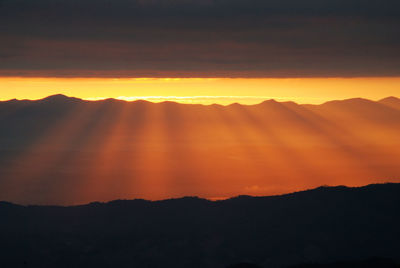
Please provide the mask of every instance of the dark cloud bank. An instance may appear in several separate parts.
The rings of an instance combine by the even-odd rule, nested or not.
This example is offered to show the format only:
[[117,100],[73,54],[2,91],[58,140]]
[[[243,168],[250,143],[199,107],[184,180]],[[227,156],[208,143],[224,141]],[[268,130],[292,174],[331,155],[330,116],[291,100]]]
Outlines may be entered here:
[[53,76],[118,76],[247,77],[380,76],[400,76],[400,2],[396,0],[371,1],[365,0],[229,0],[16,0],[0,0],[0,75]]

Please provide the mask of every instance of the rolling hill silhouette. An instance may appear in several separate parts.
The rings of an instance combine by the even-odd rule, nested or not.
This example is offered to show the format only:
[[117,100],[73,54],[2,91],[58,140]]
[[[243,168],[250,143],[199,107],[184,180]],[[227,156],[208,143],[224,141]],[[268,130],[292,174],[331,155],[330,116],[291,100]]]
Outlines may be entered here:
[[[22,206],[4,202],[0,202],[0,267],[195,267],[281,267],[362,267],[399,267],[394,263],[400,261],[400,213],[400,184],[379,184],[357,188],[339,187],[321,187],[311,190],[278,196],[260,197],[241,196],[221,201],[211,201],[194,197],[157,201],[135,200],[119,200],[106,203],[92,203],[85,205],[67,207],[53,206]],[[325,265],[315,263],[330,263]],[[314,263],[306,265],[300,263]]]
[[400,110],[396,108],[400,100],[392,97],[377,101],[354,99],[328,102],[320,105],[302,105],[292,102],[280,102],[268,100],[256,105],[208,105],[180,104],[171,102],[153,103],[142,101],[127,102],[118,100],[86,101],[61,95],[55,95],[38,101],[16,100],[0,102],[0,199],[21,204],[52,204],[67,205],[118,199],[142,198],[156,200],[190,195],[216,199],[239,195],[267,195],[284,193],[317,187],[321,185],[339,185],[358,186],[375,183],[400,181]]
[[400,99],[392,96],[390,97],[388,97],[381,100],[379,102],[383,104],[396,109],[400,109]]

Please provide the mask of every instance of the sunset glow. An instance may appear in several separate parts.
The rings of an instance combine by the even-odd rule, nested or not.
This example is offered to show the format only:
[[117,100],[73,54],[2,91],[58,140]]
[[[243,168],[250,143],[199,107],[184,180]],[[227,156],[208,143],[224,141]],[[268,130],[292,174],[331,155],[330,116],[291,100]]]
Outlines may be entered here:
[[237,102],[244,104],[256,104],[268,99],[275,99],[281,101],[294,101],[300,103],[322,103],[329,100],[361,97],[376,100],[389,96],[399,96],[400,77],[382,78],[296,78],[278,79],[266,78],[262,79],[226,78],[106,78],[37,78],[3,77],[0,80],[0,100],[19,99],[40,99],[55,94],[60,94],[90,100],[113,98],[131,101],[141,99],[154,102],[171,101],[186,103],[213,104],[211,103],[228,104]]
[[317,0],[0,0],[0,267],[84,268],[133,267],[204,268],[374,267],[385,268],[400,267],[400,90],[400,1]]

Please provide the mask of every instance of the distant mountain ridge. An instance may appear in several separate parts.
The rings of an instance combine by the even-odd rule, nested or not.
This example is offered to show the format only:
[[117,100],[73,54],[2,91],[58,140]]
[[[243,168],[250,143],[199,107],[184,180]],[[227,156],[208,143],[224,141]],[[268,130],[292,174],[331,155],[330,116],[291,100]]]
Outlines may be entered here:
[[0,103],[17,102],[50,102],[54,101],[63,102],[79,101],[88,102],[95,102],[112,101],[134,103],[155,103],[153,104],[162,103],[175,103],[183,105],[199,105],[208,106],[212,105],[229,106],[241,105],[248,106],[256,106],[262,104],[274,102],[275,103],[288,103],[300,105],[321,105],[333,103],[352,102],[372,102],[385,104],[396,103],[400,103],[400,98],[393,96],[389,96],[385,98],[375,101],[364,98],[351,98],[339,100],[332,100],[324,102],[320,104],[299,104],[293,101],[278,101],[274,99],[267,99],[257,104],[248,104],[232,103],[227,105],[215,104],[197,104],[183,103],[172,101],[153,102],[141,99],[130,101],[112,98],[108,98],[95,100],[89,100],[83,99],[76,97],[72,97],[62,94],[54,94],[56,95],[51,95],[44,98],[32,100],[28,99],[20,99],[0,100]]
[[7,267],[97,267],[203,267],[226,267],[231,264],[245,262],[257,264],[261,267],[284,267],[304,263],[326,263],[369,259],[373,257],[385,258],[399,261],[400,217],[400,184],[379,184],[356,188],[342,187],[320,187],[316,189],[278,196],[264,197],[251,197],[245,196],[219,201],[211,201],[192,197],[159,201],[125,200],[68,207],[44,206],[23,206],[0,203],[0,236],[2,240],[0,247],[0,267]]
[[111,99],[96,101],[87,101],[60,95],[56,95],[37,101],[15,100],[0,102],[0,200],[23,204],[52,204],[67,205],[119,199],[141,198],[155,200],[185,196],[199,196],[211,199],[218,199],[240,195],[271,195],[317,187],[324,184],[358,186],[373,183],[400,182],[400,110],[392,107],[399,100],[393,97],[376,102],[363,99],[353,99],[329,102],[319,105],[300,104],[270,100],[254,105],[233,104],[225,106],[217,105],[183,104],[172,102],[153,103],[141,100],[130,102]]

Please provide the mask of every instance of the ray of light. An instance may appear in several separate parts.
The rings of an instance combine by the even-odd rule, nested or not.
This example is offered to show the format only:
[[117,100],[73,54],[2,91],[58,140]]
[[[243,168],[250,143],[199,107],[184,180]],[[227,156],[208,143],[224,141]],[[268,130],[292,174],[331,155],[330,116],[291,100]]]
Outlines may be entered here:
[[30,195],[25,191],[35,191],[41,185],[46,185],[45,181],[48,176],[46,176],[50,169],[57,168],[56,164],[64,155],[66,150],[74,150],[74,146],[73,141],[75,137],[80,135],[80,131],[84,128],[88,121],[94,113],[96,108],[93,106],[88,106],[84,104],[75,107],[62,117],[57,119],[56,123],[44,131],[42,135],[27,148],[13,160],[13,164],[7,168],[10,174],[14,174],[15,178],[11,183],[16,184],[13,187],[9,186],[8,187],[17,191],[16,196],[23,199],[25,195]]
[[[84,195],[91,199],[99,199],[103,196],[110,196],[111,200],[115,189],[120,188],[118,193],[122,194],[123,187],[119,187],[123,175],[116,171],[124,171],[121,161],[121,156],[126,155],[124,146],[126,143],[125,135],[127,126],[127,119],[129,115],[129,103],[122,103],[116,106],[115,110],[111,119],[110,118],[110,123],[100,126],[96,131],[104,134],[100,140],[96,149],[96,153],[93,157],[91,167],[87,170],[87,174],[83,175],[86,179],[86,186],[82,186],[83,188],[90,189],[90,191],[85,191]],[[119,197],[114,195],[114,199]]]
[[135,175],[137,182],[130,185],[132,191],[137,192],[137,196],[142,197],[154,196],[159,199],[168,197],[168,182],[167,180],[170,170],[167,152],[168,152],[165,129],[163,126],[163,111],[161,106],[157,105],[145,105],[145,110],[143,114],[144,118],[143,119],[144,124],[141,127],[134,154],[130,158],[131,164],[135,166]]
[[[281,114],[282,110],[279,103],[271,101],[268,105],[274,105],[274,109],[276,114],[270,110],[264,110],[268,108],[261,104],[257,107],[241,107],[239,111],[248,123],[249,128],[253,129],[254,133],[261,142],[261,149],[263,153],[262,158],[270,157],[274,159],[271,171],[265,167],[261,167],[268,176],[265,178],[268,180],[260,181],[251,190],[255,193],[265,193],[266,191],[270,194],[280,190],[280,185],[285,184],[292,190],[305,187],[303,186],[308,183],[309,178],[315,177],[318,172],[315,170],[318,169],[303,157],[298,149],[298,143],[294,144],[292,139],[287,136],[284,125],[292,120],[288,114]],[[291,134],[295,136],[299,134],[295,132]],[[284,131],[281,130],[282,125]],[[296,130],[292,128],[291,131]]]
[[[185,105],[169,102],[155,104],[144,101],[128,102],[113,100],[105,100],[97,102],[86,102],[66,111],[41,130],[27,152],[19,157],[16,166],[10,168],[14,173],[23,172],[27,176],[8,181],[14,183],[7,194],[23,202],[27,196],[38,193],[37,202],[42,203],[50,198],[67,203],[85,203],[98,200],[102,201],[120,198],[136,198],[159,199],[189,195],[197,195],[208,198],[227,197],[241,194],[268,195],[300,190],[327,184],[333,185],[340,184],[355,186],[367,183],[400,180],[400,143],[396,135],[400,132],[399,113],[391,108],[384,109],[382,115],[380,104],[373,103],[379,110],[363,111],[366,102],[344,109],[341,103],[329,103],[321,106],[299,105],[291,102],[283,103],[268,101],[255,106]],[[51,154],[37,154],[41,151],[50,151]],[[360,119],[360,115],[368,115]]]

